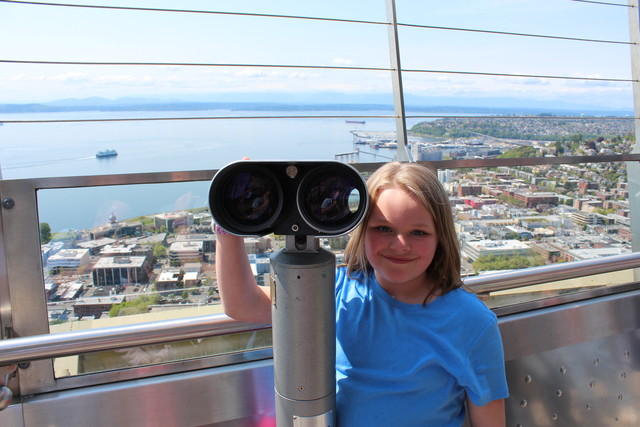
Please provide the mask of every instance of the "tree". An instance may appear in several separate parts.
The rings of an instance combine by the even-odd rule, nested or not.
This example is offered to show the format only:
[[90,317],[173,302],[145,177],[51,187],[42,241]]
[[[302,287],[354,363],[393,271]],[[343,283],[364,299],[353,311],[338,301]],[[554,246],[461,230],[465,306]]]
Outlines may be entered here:
[[143,295],[131,301],[126,301],[122,303],[113,305],[109,312],[109,317],[146,313],[150,305],[154,305],[158,303],[160,298],[158,295]]
[[153,255],[156,260],[166,256],[167,254],[167,249],[163,244],[159,243],[155,243],[153,246]]
[[183,288],[184,286],[184,280],[185,270],[181,268],[179,272],[178,278],[176,284],[177,287],[179,288]]
[[571,138],[572,142],[577,144],[578,143],[582,142],[583,138],[583,135],[580,133],[579,133],[571,136]]
[[486,255],[478,258],[472,265],[476,272],[480,271],[501,270],[509,270],[520,269],[544,265],[545,261],[543,257],[539,255],[532,255],[528,256],[520,255],[511,256],[501,255]]
[[51,228],[49,224],[45,222],[46,223],[40,223],[40,235],[41,243],[44,244],[48,243],[51,239]]
[[536,149],[530,146],[522,146],[510,150],[497,157],[500,158],[525,158],[536,157],[537,153]]

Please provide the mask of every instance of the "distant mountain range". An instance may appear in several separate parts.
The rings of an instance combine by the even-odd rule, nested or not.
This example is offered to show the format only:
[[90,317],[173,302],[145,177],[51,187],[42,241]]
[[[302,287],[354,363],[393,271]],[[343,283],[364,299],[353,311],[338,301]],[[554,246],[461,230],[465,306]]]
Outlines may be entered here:
[[[229,94],[153,97],[133,97],[114,99],[109,99],[98,97],[62,99],[50,102],[19,104],[0,104],[0,113],[72,112],[77,111],[202,111],[219,109],[253,111],[388,111],[393,112],[392,95],[380,94],[309,93],[289,94],[255,93],[229,93]],[[576,115],[580,114],[606,116],[634,115],[632,109],[616,109],[581,105],[563,102],[508,98],[476,98],[428,97],[405,94],[405,108],[408,113],[465,113],[488,114],[538,114],[543,113]]]

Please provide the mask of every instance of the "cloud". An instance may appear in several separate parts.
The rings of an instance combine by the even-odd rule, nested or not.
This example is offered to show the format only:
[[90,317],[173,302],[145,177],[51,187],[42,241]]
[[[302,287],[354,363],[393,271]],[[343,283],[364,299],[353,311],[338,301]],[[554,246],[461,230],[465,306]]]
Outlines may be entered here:
[[500,76],[492,78],[497,82],[501,84],[511,84],[515,83],[521,86],[547,86],[553,83],[548,79],[539,78],[535,77],[527,78],[514,77]]
[[55,75],[48,78],[53,81],[68,82],[76,83],[77,82],[86,82],[90,80],[86,73],[74,72],[67,72],[69,73]]
[[333,58],[331,62],[333,64],[331,65],[342,66],[353,66],[357,65],[357,62],[353,60],[344,58]]
[[30,79],[30,76],[26,74],[22,73],[20,74],[14,75],[10,77],[10,80],[15,81],[26,80]]
[[298,79],[305,79],[309,78],[309,75],[307,73],[301,72],[292,72],[287,74],[287,78]]
[[235,75],[239,77],[261,78],[267,77],[267,72],[266,74],[265,70],[254,68],[244,68],[236,73]]
[[33,75],[23,73],[15,75],[14,75],[8,78],[12,81],[15,82],[40,82],[44,81],[48,79],[48,77],[44,75]]
[[96,78],[97,81],[103,83],[131,84],[137,80],[133,76],[129,75],[104,75]]
[[631,97],[631,85],[626,83],[614,82],[530,78],[511,78],[499,76],[492,77],[482,76],[455,76],[451,75],[429,76],[406,76],[403,82],[405,91],[414,94],[434,96],[483,97],[492,97],[555,100],[565,102],[585,103],[587,98],[593,104],[604,106],[609,105],[616,106],[628,104]]

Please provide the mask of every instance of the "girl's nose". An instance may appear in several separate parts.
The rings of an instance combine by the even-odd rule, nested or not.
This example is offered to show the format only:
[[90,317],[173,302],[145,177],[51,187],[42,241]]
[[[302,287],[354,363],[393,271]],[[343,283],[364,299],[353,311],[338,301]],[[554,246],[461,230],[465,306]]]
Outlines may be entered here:
[[393,240],[391,243],[393,249],[398,250],[408,250],[409,248],[409,244],[407,238],[401,234],[398,234]]

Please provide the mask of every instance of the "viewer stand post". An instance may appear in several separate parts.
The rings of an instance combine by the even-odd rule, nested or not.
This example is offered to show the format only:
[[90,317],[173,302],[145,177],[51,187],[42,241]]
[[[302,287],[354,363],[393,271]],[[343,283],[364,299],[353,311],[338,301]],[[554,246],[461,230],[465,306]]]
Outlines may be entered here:
[[277,426],[326,427],[335,425],[335,289],[335,255],[319,246],[319,240],[312,236],[286,236],[286,247],[271,256],[272,272],[271,283],[275,397]]

